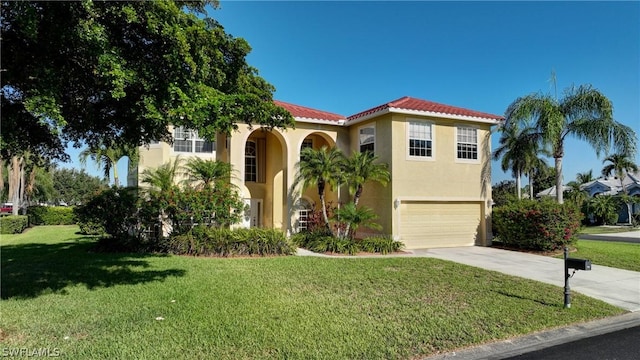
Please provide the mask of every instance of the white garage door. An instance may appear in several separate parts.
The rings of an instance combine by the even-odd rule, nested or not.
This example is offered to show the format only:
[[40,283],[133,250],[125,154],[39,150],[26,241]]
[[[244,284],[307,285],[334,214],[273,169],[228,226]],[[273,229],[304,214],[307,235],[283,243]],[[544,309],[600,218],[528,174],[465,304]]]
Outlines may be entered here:
[[480,230],[481,218],[481,203],[439,202],[402,202],[400,208],[400,238],[405,244],[407,249],[435,247],[470,246],[475,245],[476,237]]

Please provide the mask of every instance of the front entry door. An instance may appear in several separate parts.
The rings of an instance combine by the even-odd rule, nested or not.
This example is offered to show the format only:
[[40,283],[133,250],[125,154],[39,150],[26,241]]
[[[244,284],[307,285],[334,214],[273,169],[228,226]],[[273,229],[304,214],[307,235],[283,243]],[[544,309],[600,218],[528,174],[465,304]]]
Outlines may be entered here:
[[245,215],[243,221],[243,227],[247,228],[256,227],[262,227],[262,199],[244,199],[245,203],[248,207],[245,211]]

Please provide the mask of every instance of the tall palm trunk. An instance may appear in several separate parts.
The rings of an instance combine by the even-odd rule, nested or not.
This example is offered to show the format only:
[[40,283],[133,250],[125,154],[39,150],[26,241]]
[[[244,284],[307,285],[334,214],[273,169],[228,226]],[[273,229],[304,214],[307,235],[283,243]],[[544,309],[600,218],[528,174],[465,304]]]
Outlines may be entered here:
[[[628,223],[630,225],[632,225],[632,205],[629,201],[625,201],[626,209],[627,207]],[[621,186],[625,195],[625,198],[629,197],[628,196],[628,192],[626,188],[624,187],[623,182],[625,176],[624,172],[622,175],[619,175]]]
[[534,199],[534,195],[533,182],[534,184],[532,173],[528,174],[529,186],[529,197],[530,199]]
[[516,174],[516,184],[517,198],[520,200],[522,198],[521,181],[521,173],[519,169]]
[[0,200],[4,200],[3,195],[4,187],[5,187],[3,174],[4,168],[4,159],[0,159]]
[[11,159],[9,173],[9,193],[8,197],[13,204],[12,213],[13,215],[17,215],[21,204],[20,200],[21,186],[24,183],[22,174],[23,170],[22,168],[24,160],[22,157],[14,156]]
[[555,157],[556,179],[556,197],[557,201],[559,204],[563,204],[563,187],[562,164],[562,156],[557,156]]
[[319,181],[318,184],[318,189],[319,197],[321,202],[323,218],[325,222],[325,224],[328,230],[331,231],[331,229],[329,223],[328,215],[326,210],[325,197],[324,195],[325,185],[324,181]]

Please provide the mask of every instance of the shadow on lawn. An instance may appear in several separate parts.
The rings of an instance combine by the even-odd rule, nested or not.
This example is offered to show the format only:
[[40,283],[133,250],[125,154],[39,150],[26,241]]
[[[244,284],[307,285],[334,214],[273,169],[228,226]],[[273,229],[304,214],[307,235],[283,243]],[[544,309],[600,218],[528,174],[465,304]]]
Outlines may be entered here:
[[161,281],[170,276],[184,276],[185,269],[145,270],[151,266],[145,258],[159,257],[163,255],[143,254],[103,253],[91,253],[90,249],[95,243],[95,238],[85,237],[69,242],[50,244],[32,243],[2,246],[1,255],[0,299],[23,298],[32,298],[49,293],[55,293],[66,294],[66,286],[83,285],[90,289],[120,285],[134,284]]
[[500,290],[493,290],[491,291],[504,296],[525,300],[532,301],[542,305],[544,306],[557,307],[561,305],[555,303],[551,303],[541,300],[521,295]]

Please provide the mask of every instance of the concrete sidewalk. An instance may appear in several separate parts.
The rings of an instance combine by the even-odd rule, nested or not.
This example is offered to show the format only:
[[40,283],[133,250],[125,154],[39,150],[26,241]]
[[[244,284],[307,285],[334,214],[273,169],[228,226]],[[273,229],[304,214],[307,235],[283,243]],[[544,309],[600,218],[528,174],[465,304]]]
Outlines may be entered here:
[[[564,267],[563,260],[544,256],[485,247],[457,247],[455,248],[421,249],[412,251],[415,256],[432,257],[456,262],[538,281],[562,287],[564,286]],[[591,271],[577,271],[575,275],[569,282],[572,290],[633,312],[640,311],[640,272],[636,272],[597,265],[593,265]]]

